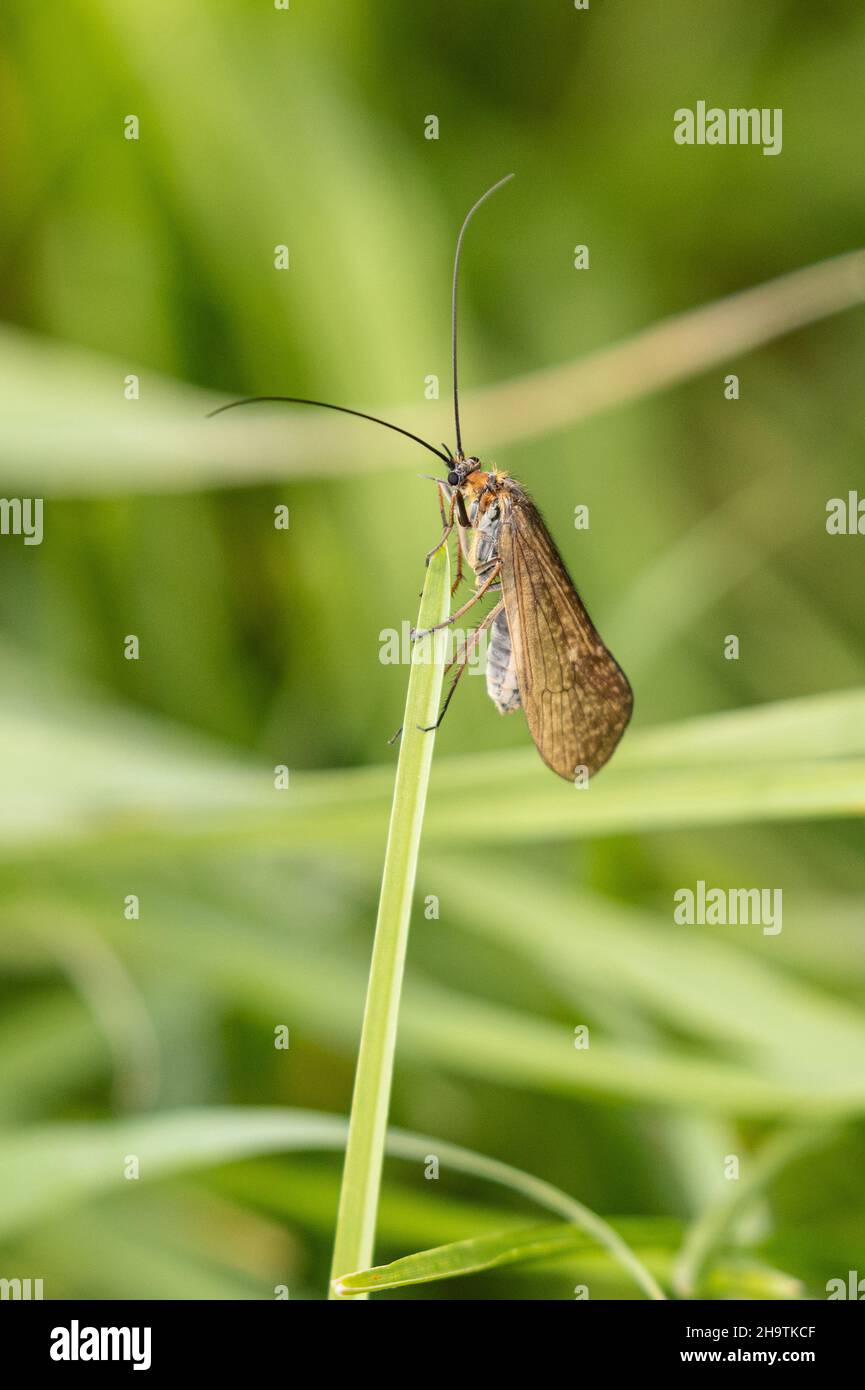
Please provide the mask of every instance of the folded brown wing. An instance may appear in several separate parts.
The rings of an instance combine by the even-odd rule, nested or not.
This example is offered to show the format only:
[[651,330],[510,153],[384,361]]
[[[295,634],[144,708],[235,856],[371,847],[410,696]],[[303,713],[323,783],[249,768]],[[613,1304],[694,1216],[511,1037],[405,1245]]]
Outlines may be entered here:
[[538,511],[527,497],[508,498],[503,508],[500,547],[502,593],[514,650],[520,694],[529,728],[540,755],[551,769],[570,781],[583,766],[591,776],[607,762],[623,734],[632,713],[633,697],[629,682],[595,629]]

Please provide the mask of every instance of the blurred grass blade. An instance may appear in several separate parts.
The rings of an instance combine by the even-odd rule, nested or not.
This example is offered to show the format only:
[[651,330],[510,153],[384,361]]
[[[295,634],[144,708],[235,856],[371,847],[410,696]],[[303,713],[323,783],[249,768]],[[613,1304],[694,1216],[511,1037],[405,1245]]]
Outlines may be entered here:
[[[151,1182],[262,1154],[343,1149],[348,1127],[340,1117],[322,1113],[272,1108],[215,1108],[169,1112],[156,1116],[109,1122],[53,1124],[17,1131],[0,1138],[0,1241],[40,1223],[50,1216],[124,1184],[126,1156],[133,1153],[139,1160],[142,1181]],[[663,1297],[657,1285],[624,1241],[603,1221],[555,1186],[502,1162],[432,1137],[392,1130],[387,1133],[386,1151],[391,1156],[423,1163],[431,1151],[454,1170],[503,1187],[587,1230],[594,1226],[597,1239],[628,1269],[650,1297]]]
[[[865,809],[865,690],[857,689],[759,706],[632,732],[604,773],[583,792],[559,784],[542,766],[533,747],[438,760],[427,812],[424,840],[449,844],[474,829],[479,799],[500,840],[529,841],[577,838],[687,826],[861,815]],[[153,721],[108,707],[56,705],[22,687],[3,699],[0,744],[6,790],[0,809],[0,840],[15,853],[42,846],[112,839],[148,850],[155,844],[234,844],[238,838],[264,844],[333,849],[343,842],[366,848],[383,834],[393,775],[389,766],[297,775],[290,805],[275,805],[271,786],[257,765],[225,754],[219,745],[163,729]]]
[[[187,1186],[181,1203],[175,1193],[149,1193],[143,1201],[126,1204],[121,1197],[95,1211],[92,1205],[41,1226],[16,1248],[27,1267],[75,1271],[75,1285],[82,1299],[117,1303],[121,1300],[227,1301],[272,1299],[274,1285],[286,1277],[271,1253],[284,1234],[275,1222],[260,1222],[250,1208],[228,1210]],[[249,1253],[258,1243],[259,1259]]]
[[160,1089],[160,1046],[155,1025],[136,981],[107,942],[83,922],[74,922],[67,913],[63,931],[44,928],[42,934],[48,960],[57,962],[81,997],[109,1046],[114,1066],[112,1093],[113,1107],[116,1111],[148,1109],[155,1105]]
[[694,766],[726,764],[731,760],[759,763],[783,762],[802,756],[805,749],[809,760],[848,758],[865,755],[865,689],[849,689],[758,705],[641,730],[637,744],[629,756],[632,766]]
[[0,1074],[0,1126],[6,1126],[39,1114],[42,1108],[81,1086],[102,1080],[111,1067],[108,1047],[81,1000],[67,992],[51,988],[32,992],[16,1005],[8,999],[0,1021],[0,1055],[4,1059]]
[[545,436],[551,432],[694,377],[716,365],[756,349],[789,332],[865,302],[865,251],[858,249],[806,267],[663,320],[622,341],[571,362],[548,368],[475,394],[471,401],[473,426],[487,442],[488,448]]
[[[723,1017],[706,1004],[707,1021],[699,1027],[689,990],[703,999],[705,976],[699,972],[699,942],[676,959],[675,943],[659,938],[659,957],[669,974],[670,1006],[657,1002],[664,981],[651,959],[651,926],[645,944],[630,946],[637,924],[621,933],[613,909],[590,925],[591,903],[587,899],[584,932],[574,928],[573,916],[551,917],[549,930],[537,928],[538,968],[555,967],[551,944],[565,930],[575,937],[575,946],[562,954],[558,980],[560,990],[576,979],[584,961],[586,989],[603,994],[605,981],[621,973],[623,996],[707,1043],[701,1048],[647,1047],[645,1041],[597,1031],[588,1050],[575,1051],[569,1026],[515,1005],[505,1005],[413,972],[405,986],[400,1025],[400,1056],[414,1068],[439,1067],[452,1075],[559,1096],[615,1097],[642,1105],[663,1105],[694,1112],[783,1119],[834,1118],[865,1113],[862,1030],[844,1002],[832,1000],[795,982],[750,969],[751,958],[732,951],[714,953],[706,940],[707,959],[718,972],[719,1009],[731,1009],[729,1035],[723,1033]],[[157,921],[123,945],[123,957],[137,976],[179,977],[227,1009],[239,1000],[262,1023],[270,1024],[276,1010],[290,1009],[297,1026],[349,1056],[355,1051],[366,971],[352,949],[293,941],[285,932],[264,931],[260,924],[188,895],[178,899],[148,884],[148,902]],[[738,980],[746,1009],[765,980],[767,1021],[786,1037],[802,1029],[807,1037],[825,1032],[809,1057],[805,1045],[791,1044],[787,1060],[758,1024],[741,1020],[736,994]],[[25,939],[31,923],[19,908],[0,937],[0,949],[9,936]],[[512,938],[526,920],[503,916],[502,943],[512,950]],[[540,910],[557,912],[553,890],[535,889]],[[613,956],[609,958],[597,947],[608,926]],[[39,921],[49,910],[43,899]],[[623,965],[633,948],[633,964]]]
[[742,1256],[737,1256],[717,1261],[705,1274],[701,1284],[701,1294],[705,1299],[720,1300],[738,1299],[756,1301],[798,1301],[808,1297],[803,1281],[761,1261]]
[[[148,395],[130,412],[115,387],[136,364],[102,359],[79,348],[52,344],[7,327],[0,332],[0,443],[9,487],[16,481],[31,491],[50,487],[53,494],[201,488],[234,481],[245,484],[265,478],[377,469],[389,458],[401,459],[395,445],[391,456],[378,438],[341,421],[268,414],[215,426],[203,418],[223,398],[147,372]],[[540,437],[696,375],[797,329],[865,301],[865,251],[855,250],[670,318],[590,355],[464,395],[463,408],[488,449]],[[447,406],[425,413],[427,437],[442,437],[451,428]],[[373,412],[411,428],[418,411],[371,402]]]
[[[749,1059],[749,1071],[812,1085],[819,1090],[847,1081],[855,1085],[865,1073],[865,1023],[859,1010],[804,979],[794,979],[731,942],[709,935],[697,936],[652,913],[625,907],[593,894],[575,894],[514,864],[493,860],[481,901],[473,890],[468,854],[442,854],[425,858],[425,869],[449,884],[449,895],[469,930],[518,952],[568,996],[588,1003],[615,979],[617,996],[693,1037],[702,1038],[728,1055],[731,1047]],[[519,904],[533,901],[533,931],[527,936]],[[713,982],[709,993],[703,985],[707,978]]]
[[[579,1269],[596,1269],[596,1261],[584,1257],[598,1251],[600,1241],[575,1225],[560,1223],[504,1229],[415,1253],[384,1265],[345,1276],[339,1282],[345,1294],[373,1293],[479,1273],[504,1266],[535,1261],[563,1261],[575,1255]],[[793,1300],[805,1297],[802,1282],[760,1260],[738,1255],[718,1260],[704,1278],[704,1289],[710,1297],[764,1300]],[[647,1231],[645,1258],[669,1277],[670,1261],[668,1252]],[[633,1221],[635,1238],[639,1233]]]
[[[848,1032],[853,1049],[849,1062],[833,1068],[829,1052],[818,1051],[808,1068],[779,1067],[765,1051],[732,1060],[721,1038],[715,1051],[647,1048],[644,1043],[593,1033],[591,1048],[577,1052],[569,1025],[418,976],[416,970],[406,983],[400,1025],[400,1050],[406,1063],[422,1071],[433,1065],[455,1076],[551,1095],[616,1098],[644,1106],[671,1106],[692,1112],[788,1119],[832,1119],[865,1113],[865,1079],[855,1060],[862,1052],[861,1039]],[[349,1056],[354,1052],[366,972],[353,960],[345,960],[341,951],[315,954],[311,949],[245,934],[241,919],[225,921],[184,901],[175,911],[153,896],[150,902],[169,920],[152,926],[133,947],[131,959],[140,970],[176,973],[210,992],[226,1008],[239,999],[263,1024],[272,1021],[274,1009],[290,1009],[297,1026]],[[794,992],[778,1000],[780,1017],[790,1008],[789,1027],[808,1015],[799,1012]],[[682,985],[670,1013],[680,1014]],[[569,979],[573,965],[563,965],[562,981]],[[844,1036],[843,1015],[833,1037]]]
[[[435,737],[429,730],[437,722],[448,633],[447,629],[419,639],[413,649],[400,748],[388,834],[371,966],[357,1065],[333,1254],[333,1276],[369,1264],[372,1260],[402,983],[418,857]],[[450,557],[446,543],[435,552],[428,565],[418,618],[418,630],[423,632],[446,621],[450,606]]]
[[173,1111],[134,1119],[91,1123],[56,1123],[11,1131],[0,1138],[0,1239],[5,1239],[56,1213],[123,1184],[125,1155],[134,1154],[140,1161],[141,1181],[148,1183],[215,1164],[266,1153],[342,1149],[347,1128],[341,1117],[296,1110],[228,1107]]
[[711,1260],[729,1237],[735,1221],[763,1192],[766,1188],[785,1167],[815,1147],[827,1144],[834,1136],[833,1130],[827,1127],[818,1129],[809,1127],[783,1131],[770,1138],[754,1158],[742,1159],[743,1175],[736,1181],[729,1182],[728,1190],[720,1200],[707,1206],[685,1233],[681,1249],[674,1265],[672,1280],[675,1292],[681,1298],[694,1298],[700,1291],[700,1283]]
[[563,1224],[539,1226],[493,1233],[410,1255],[388,1264],[343,1276],[338,1280],[340,1293],[358,1295],[465,1275],[516,1262],[555,1257],[598,1243],[627,1268],[650,1298],[664,1298],[658,1285],[632,1251],[627,1250],[627,1260],[623,1256],[623,1242],[614,1230],[593,1213],[583,1208],[582,1230]]

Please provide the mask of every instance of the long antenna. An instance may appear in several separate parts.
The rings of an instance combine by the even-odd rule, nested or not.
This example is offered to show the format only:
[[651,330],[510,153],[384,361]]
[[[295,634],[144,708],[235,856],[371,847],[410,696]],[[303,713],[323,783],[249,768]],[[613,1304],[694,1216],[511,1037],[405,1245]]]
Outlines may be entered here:
[[509,174],[497,182],[484,193],[471,208],[464,219],[457,239],[454,264],[452,292],[452,361],[454,413],[457,455],[460,459],[463,455],[460,426],[457,369],[457,298],[458,280],[461,246],[467,226],[474,214],[496,191],[513,178],[515,174]]
[[405,429],[382,419],[360,411],[321,401],[284,396],[257,396],[232,401],[208,413],[207,418],[211,418],[225,411],[240,406],[264,402],[277,402],[301,404],[326,408],[362,418],[387,428],[413,440],[434,454],[447,464],[451,462],[449,456],[418,436]]

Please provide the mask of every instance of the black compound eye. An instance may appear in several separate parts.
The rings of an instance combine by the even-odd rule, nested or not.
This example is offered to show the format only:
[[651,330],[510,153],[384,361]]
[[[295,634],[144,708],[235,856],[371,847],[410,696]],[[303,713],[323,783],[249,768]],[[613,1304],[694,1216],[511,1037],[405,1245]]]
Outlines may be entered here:
[[448,472],[447,481],[450,486],[457,486],[460,482],[460,477],[459,473],[455,471]]

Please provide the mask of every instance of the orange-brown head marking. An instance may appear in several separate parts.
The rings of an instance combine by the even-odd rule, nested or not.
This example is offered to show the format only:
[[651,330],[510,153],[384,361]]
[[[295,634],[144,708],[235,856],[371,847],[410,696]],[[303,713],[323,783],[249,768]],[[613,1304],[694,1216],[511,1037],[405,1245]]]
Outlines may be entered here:
[[479,466],[480,461],[475,457],[454,459],[454,466],[446,479],[450,486],[464,490],[474,500],[479,500],[482,511],[486,509],[495,494],[500,491],[499,482],[506,478],[506,474],[494,468],[487,470]]

